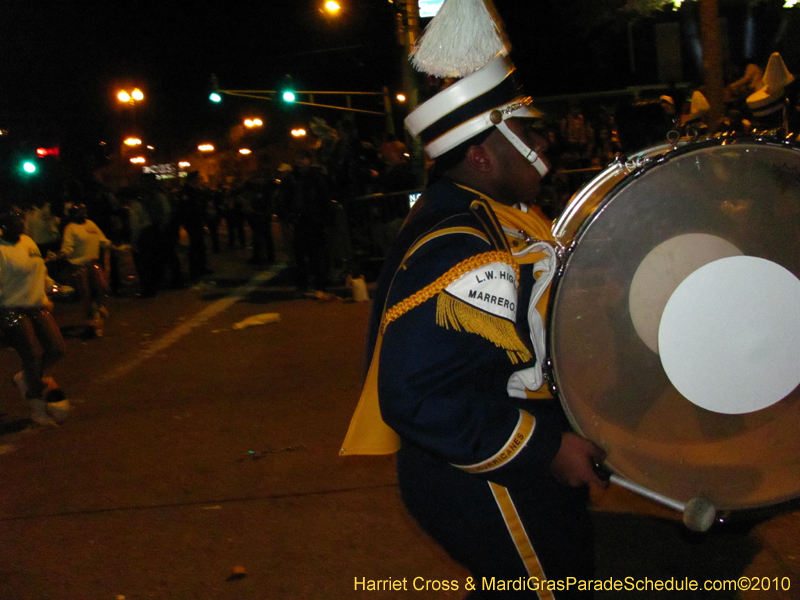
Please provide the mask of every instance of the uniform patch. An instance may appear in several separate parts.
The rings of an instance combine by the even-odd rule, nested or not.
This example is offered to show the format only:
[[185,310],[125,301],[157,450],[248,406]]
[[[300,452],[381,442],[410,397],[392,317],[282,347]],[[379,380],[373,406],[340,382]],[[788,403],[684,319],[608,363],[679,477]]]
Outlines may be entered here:
[[[409,311],[432,298],[437,297],[436,321],[440,326],[457,331],[465,331],[479,335],[505,350],[512,363],[528,362],[533,356],[519,337],[515,328],[516,306],[516,285],[519,275],[518,267],[509,252],[493,251],[470,257],[454,266],[432,283],[393,306],[386,312],[382,321],[381,332],[385,332],[388,325]],[[456,286],[451,294],[448,288],[461,279],[465,287]],[[471,283],[465,276],[471,273],[478,279]],[[472,303],[462,300],[462,296],[469,297],[474,290]]]
[[[512,364],[525,363],[533,357],[516,332],[517,284],[519,273],[517,265],[495,259],[481,262],[463,269],[457,278],[453,279],[439,295],[437,301],[437,324],[449,329],[476,334],[505,350]],[[469,265],[466,261],[459,264],[465,266]]]
[[445,292],[471,306],[483,311],[516,323],[517,303],[517,282],[515,270],[511,265],[501,262],[494,262],[468,272],[445,288]]

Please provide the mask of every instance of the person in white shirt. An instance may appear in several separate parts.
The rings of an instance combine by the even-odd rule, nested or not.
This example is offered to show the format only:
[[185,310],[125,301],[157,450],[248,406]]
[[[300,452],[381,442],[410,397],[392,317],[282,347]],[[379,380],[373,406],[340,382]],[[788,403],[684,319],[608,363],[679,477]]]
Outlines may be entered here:
[[104,305],[104,300],[108,290],[108,281],[107,276],[110,257],[110,252],[106,251],[101,262],[101,251],[110,249],[111,243],[99,227],[86,217],[86,206],[78,203],[69,210],[70,222],[65,228],[62,235],[61,255],[69,261],[73,267],[74,286],[79,294],[87,320],[87,327],[98,337],[103,336],[103,319],[109,315]]
[[69,411],[69,402],[52,377],[43,378],[44,370],[56,363],[65,353],[65,344],[59,328],[50,312],[52,305],[45,293],[46,268],[39,250],[33,239],[23,233],[24,224],[22,215],[15,211],[2,211],[0,215],[0,342],[13,348],[21,359],[23,369],[14,376],[14,381],[31,407],[33,422],[44,425],[54,425],[66,418]]
[[45,201],[39,201],[25,214],[25,233],[35,241],[41,252],[42,256],[46,256],[49,251],[55,252],[59,249],[61,240],[61,235],[59,227],[60,219],[52,214],[50,203]]

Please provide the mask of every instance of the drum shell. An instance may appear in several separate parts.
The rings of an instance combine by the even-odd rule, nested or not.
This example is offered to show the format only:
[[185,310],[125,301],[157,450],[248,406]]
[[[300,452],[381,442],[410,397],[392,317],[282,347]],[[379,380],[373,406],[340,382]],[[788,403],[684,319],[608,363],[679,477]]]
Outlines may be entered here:
[[706,497],[720,509],[740,509],[771,505],[800,496],[800,418],[798,390],[771,407],[750,414],[728,415],[711,412],[692,404],[677,391],[665,374],[658,355],[642,340],[632,322],[628,299],[636,269],[654,247],[677,236],[704,233],[732,244],[744,254],[774,260],[797,276],[800,269],[800,197],[800,150],[794,145],[746,138],[708,140],[672,149],[666,146],[651,149],[638,155],[651,162],[643,167],[624,163],[606,169],[575,196],[553,227],[554,237],[567,248],[552,289],[548,317],[549,377],[575,429],[607,450],[609,467],[625,478],[683,503],[694,497]]

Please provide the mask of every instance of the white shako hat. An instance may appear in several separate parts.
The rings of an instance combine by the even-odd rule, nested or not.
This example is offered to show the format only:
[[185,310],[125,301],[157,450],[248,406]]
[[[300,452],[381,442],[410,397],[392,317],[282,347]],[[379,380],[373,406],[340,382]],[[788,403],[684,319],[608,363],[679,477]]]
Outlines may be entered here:
[[793,82],[795,78],[789,71],[779,53],[775,52],[770,56],[763,80],[763,86],[745,99],[754,116],[762,117],[782,109],[785,98],[785,86]]
[[412,62],[418,70],[434,76],[460,79],[422,104],[405,119],[405,126],[412,135],[419,136],[429,157],[434,159],[493,126],[497,127],[526,158],[544,175],[547,170],[543,160],[508,128],[504,121],[512,117],[542,117],[542,113],[531,105],[532,99],[524,93],[515,75],[516,70],[508,55],[511,49],[491,0],[446,0],[439,12],[427,27],[412,55]]

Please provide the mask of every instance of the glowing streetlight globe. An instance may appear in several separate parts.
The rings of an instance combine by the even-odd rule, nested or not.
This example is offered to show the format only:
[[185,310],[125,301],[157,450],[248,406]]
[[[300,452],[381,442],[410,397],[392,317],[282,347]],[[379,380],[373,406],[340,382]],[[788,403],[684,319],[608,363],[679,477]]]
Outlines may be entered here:
[[336,14],[341,8],[337,1],[332,0],[328,0],[325,4],[325,8],[329,13]]
[[138,88],[134,88],[130,93],[126,90],[119,90],[117,97],[120,102],[133,105],[136,102],[142,101],[144,99],[144,95],[142,91]]

